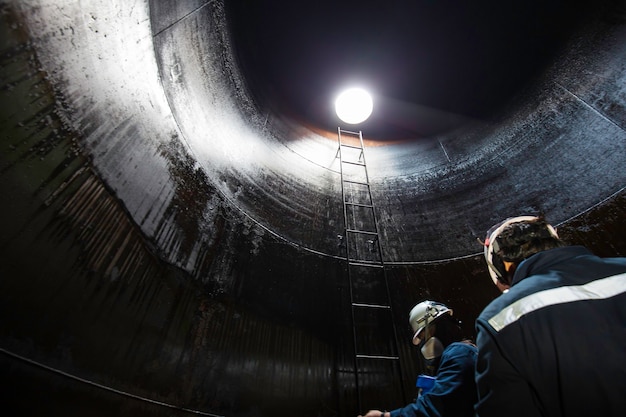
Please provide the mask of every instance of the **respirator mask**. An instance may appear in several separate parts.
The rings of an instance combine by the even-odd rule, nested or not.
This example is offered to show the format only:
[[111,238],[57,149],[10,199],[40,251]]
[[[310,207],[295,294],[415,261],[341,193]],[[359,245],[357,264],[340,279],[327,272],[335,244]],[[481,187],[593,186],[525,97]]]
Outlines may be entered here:
[[428,369],[429,367],[431,371],[435,371],[438,367],[442,353],[443,355],[444,346],[438,338],[433,336],[426,341],[420,349],[421,353],[425,360],[425,364]]
[[443,352],[444,348],[443,344],[438,338],[433,336],[426,341],[423,345],[420,350],[424,358],[428,361],[436,358],[441,356]]

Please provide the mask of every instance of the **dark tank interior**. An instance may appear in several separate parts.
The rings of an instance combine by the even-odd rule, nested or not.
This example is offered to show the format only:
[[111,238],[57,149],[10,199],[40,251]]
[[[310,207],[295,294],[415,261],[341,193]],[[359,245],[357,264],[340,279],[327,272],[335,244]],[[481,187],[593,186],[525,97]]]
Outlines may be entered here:
[[[573,2],[531,1],[513,6],[492,2],[416,1],[369,2],[213,0],[144,1],[8,0],[0,2],[0,99],[1,105],[0,204],[0,362],[3,376],[2,403],[7,415],[112,416],[355,416],[372,408],[395,409],[416,396],[415,377],[424,370],[417,350],[410,344],[409,309],[424,298],[450,305],[469,339],[474,337],[474,318],[498,293],[488,276],[479,241],[490,226],[507,217],[524,214],[545,215],[568,243],[585,245],[600,256],[626,256],[626,4],[622,1]],[[332,102],[340,87],[355,83],[369,87],[375,101],[372,116],[360,125],[345,125],[335,116]],[[354,144],[362,136],[368,187],[346,184],[339,136]],[[352,229],[368,230],[358,238],[347,238]]]

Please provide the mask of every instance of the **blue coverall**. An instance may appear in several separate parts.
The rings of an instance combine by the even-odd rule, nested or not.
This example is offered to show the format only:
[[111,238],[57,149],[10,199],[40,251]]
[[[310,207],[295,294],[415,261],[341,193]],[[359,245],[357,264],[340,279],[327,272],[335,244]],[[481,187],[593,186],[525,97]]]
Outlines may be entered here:
[[447,346],[443,352],[433,388],[428,392],[419,396],[416,401],[402,408],[391,411],[391,417],[437,416],[446,417],[469,417],[474,415],[474,405],[477,399],[477,392],[474,378],[475,374],[475,364],[477,356],[477,350],[474,345],[463,342],[456,342]]

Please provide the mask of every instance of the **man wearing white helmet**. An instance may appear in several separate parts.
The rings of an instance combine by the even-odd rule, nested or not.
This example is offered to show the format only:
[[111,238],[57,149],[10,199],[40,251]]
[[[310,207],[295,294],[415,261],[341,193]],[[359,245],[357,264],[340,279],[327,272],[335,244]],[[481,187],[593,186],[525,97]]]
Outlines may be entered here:
[[599,258],[582,246],[568,246],[560,240],[555,229],[542,218],[531,216],[522,216],[505,220],[491,228],[484,243],[486,260],[492,280],[503,293],[485,308],[476,321],[478,354],[476,377],[479,399],[475,410],[480,417],[503,416],[512,417],[521,416],[566,417],[589,416],[626,416],[626,258]]
[[453,311],[443,304],[432,301],[423,301],[416,305],[409,314],[409,321],[413,331],[412,343],[419,347],[427,368],[435,375],[434,384],[420,393],[415,402],[404,407],[391,411],[371,410],[362,417],[412,417],[416,416],[469,417],[474,415],[474,405],[477,399],[474,377],[477,352],[476,347],[467,341],[463,341],[461,330],[459,323],[452,315]]

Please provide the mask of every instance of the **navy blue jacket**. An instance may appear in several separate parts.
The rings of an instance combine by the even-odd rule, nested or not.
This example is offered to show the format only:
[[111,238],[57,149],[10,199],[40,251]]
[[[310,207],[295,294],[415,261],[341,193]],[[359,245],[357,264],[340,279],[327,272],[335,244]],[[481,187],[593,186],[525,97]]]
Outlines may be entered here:
[[465,342],[457,342],[449,345],[443,351],[434,386],[428,393],[420,395],[415,402],[410,404],[405,407],[391,411],[391,417],[436,416],[469,417],[474,415],[474,407],[477,397],[474,379],[477,350],[475,346]]
[[477,343],[479,351],[476,376],[479,399],[476,410],[479,417],[504,416],[511,417],[520,416],[529,417],[626,416],[626,258],[599,258],[581,246],[571,246],[540,252],[521,262],[515,273],[510,290],[497,298],[484,309],[477,321]]

